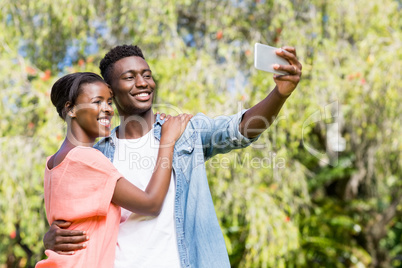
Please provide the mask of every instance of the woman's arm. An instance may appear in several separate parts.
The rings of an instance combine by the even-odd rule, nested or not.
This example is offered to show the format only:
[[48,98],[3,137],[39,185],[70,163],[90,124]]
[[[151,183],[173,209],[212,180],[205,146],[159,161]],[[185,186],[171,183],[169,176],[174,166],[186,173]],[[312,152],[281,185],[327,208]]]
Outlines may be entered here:
[[143,191],[129,182],[128,180],[121,178],[117,181],[112,200],[113,203],[138,214],[157,216],[160,212],[169,187],[172,169],[172,163],[174,147],[175,143],[183,132],[187,124],[192,117],[191,115],[183,114],[172,118],[163,124],[159,150],[154,172],[148,185],[145,191]]

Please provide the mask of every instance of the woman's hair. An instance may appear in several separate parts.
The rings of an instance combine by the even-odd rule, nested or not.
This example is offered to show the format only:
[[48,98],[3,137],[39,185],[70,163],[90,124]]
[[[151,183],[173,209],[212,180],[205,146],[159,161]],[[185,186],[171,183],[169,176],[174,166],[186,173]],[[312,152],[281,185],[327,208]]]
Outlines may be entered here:
[[[85,84],[93,83],[97,82],[101,82],[106,84],[104,80],[98,75],[94,73],[88,72],[76,72],[78,73],[69,74],[64,76],[57,81],[53,86],[51,92],[51,100],[53,104],[56,108],[59,115],[64,121],[68,112],[75,104],[77,97],[81,93],[82,87]],[[70,101],[70,107],[66,107],[65,104]]]

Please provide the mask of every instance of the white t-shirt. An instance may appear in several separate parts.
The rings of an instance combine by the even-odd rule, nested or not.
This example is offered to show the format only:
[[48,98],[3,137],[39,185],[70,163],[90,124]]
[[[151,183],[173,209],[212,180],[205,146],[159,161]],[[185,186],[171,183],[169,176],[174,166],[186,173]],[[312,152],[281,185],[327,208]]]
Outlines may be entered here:
[[[116,251],[115,268],[136,267],[150,267],[154,268],[161,267],[180,267],[174,217],[175,179],[174,171],[172,175],[168,192],[160,214],[156,217],[138,215],[122,208],[121,213],[122,213],[118,236]],[[113,164],[124,177],[139,188],[145,190],[153,173],[159,148],[159,141],[153,136],[154,130],[153,129],[142,137],[138,139],[117,139]]]

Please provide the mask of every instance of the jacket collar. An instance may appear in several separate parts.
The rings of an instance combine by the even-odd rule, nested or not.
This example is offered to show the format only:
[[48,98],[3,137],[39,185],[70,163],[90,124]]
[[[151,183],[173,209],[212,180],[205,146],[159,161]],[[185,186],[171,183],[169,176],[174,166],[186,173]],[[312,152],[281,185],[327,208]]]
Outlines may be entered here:
[[156,119],[154,125],[154,135],[159,141],[161,137],[161,127],[165,121],[165,120],[160,119],[160,114],[157,114]]

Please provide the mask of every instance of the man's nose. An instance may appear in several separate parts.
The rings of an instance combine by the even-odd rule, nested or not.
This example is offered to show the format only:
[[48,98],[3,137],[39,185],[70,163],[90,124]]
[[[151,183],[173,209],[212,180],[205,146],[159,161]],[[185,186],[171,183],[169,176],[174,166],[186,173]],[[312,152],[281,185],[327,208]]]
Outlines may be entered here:
[[147,83],[142,75],[137,75],[135,82],[136,87],[146,87],[147,85]]

